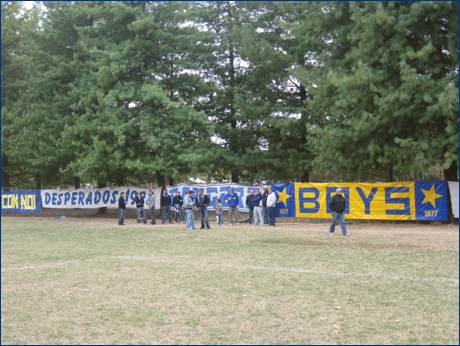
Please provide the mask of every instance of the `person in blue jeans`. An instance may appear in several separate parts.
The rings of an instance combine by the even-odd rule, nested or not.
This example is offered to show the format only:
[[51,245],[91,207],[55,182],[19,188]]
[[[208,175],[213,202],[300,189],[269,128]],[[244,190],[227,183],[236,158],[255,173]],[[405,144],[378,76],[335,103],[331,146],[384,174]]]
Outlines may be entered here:
[[330,229],[329,232],[332,237],[335,230],[335,226],[338,219],[341,226],[342,232],[344,236],[349,236],[349,233],[347,233],[345,221],[344,212],[346,208],[346,201],[342,193],[343,192],[342,188],[336,188],[336,194],[331,199],[329,203],[329,207],[332,212],[332,221],[330,225]]
[[217,198],[215,207],[214,207],[216,210],[217,221],[219,226],[223,225],[223,209],[222,205],[221,200],[220,198]]
[[186,228],[187,230],[191,230],[195,229],[194,214],[193,208],[195,203],[193,200],[193,190],[189,190],[187,194],[184,199],[183,207],[184,207],[186,218]]
[[137,221],[139,225],[141,222],[140,216],[142,213],[144,221],[144,222],[142,223],[147,224],[146,219],[146,215],[144,209],[144,200],[138,191],[136,194],[136,200],[135,198],[137,213]]
[[208,217],[208,212],[207,208],[210,200],[209,199],[208,195],[203,193],[203,188],[199,188],[198,190],[198,194],[196,198],[196,207],[199,208],[199,212],[201,221],[201,225],[200,229],[204,229],[206,224],[206,229],[210,229],[210,227]]

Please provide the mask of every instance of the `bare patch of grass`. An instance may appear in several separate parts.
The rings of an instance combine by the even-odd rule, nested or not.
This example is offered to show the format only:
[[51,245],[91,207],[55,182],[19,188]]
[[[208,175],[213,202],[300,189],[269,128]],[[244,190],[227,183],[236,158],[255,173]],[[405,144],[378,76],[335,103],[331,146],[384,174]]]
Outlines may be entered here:
[[147,226],[134,224],[120,227],[112,220],[12,218],[2,220],[2,343],[15,344],[301,344],[458,344],[458,229],[441,225],[367,224],[349,226],[351,237],[343,237],[339,232],[331,238],[328,234],[328,224],[280,224],[273,228],[243,225],[236,227],[211,225],[211,230],[186,231],[184,224]]

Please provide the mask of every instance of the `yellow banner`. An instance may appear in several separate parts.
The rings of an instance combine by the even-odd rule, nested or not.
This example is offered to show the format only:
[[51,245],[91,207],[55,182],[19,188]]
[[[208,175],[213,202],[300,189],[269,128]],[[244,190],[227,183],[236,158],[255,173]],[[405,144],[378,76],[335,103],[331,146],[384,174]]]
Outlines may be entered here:
[[336,194],[336,188],[341,187],[346,201],[346,206],[345,215],[350,219],[369,219],[392,220],[415,220],[416,211],[415,206],[415,201],[414,182],[399,182],[397,183],[305,183],[295,183],[296,217],[307,218],[331,218],[331,211],[328,206],[330,199]]

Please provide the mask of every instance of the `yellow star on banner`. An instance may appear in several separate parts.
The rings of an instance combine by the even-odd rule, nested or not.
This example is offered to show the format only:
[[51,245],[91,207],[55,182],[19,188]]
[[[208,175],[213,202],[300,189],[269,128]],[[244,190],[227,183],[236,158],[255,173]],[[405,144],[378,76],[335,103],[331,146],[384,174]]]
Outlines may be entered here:
[[285,207],[287,207],[287,199],[292,197],[291,195],[287,194],[286,189],[287,189],[286,186],[285,186],[283,191],[276,191],[278,194],[278,202],[276,203],[284,203]]
[[436,208],[436,199],[440,198],[443,196],[441,195],[436,193],[435,190],[435,185],[432,185],[431,189],[429,190],[427,190],[421,189],[425,196],[424,201],[423,199],[422,204],[428,203],[429,202],[432,204],[433,208]]

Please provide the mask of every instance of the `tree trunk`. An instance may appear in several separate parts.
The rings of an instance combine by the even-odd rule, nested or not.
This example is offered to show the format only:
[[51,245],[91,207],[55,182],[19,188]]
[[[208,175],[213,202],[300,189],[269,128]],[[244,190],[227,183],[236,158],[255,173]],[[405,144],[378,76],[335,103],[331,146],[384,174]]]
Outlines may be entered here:
[[[308,156],[308,152],[304,149],[307,142],[306,135],[306,127],[305,125],[308,115],[306,111],[302,111],[301,114],[302,120],[301,124],[302,128],[300,135],[300,142],[299,149],[298,147],[299,152],[305,151],[305,152]],[[305,107],[305,103],[307,98],[307,93],[305,87],[302,85],[300,85],[300,97],[301,107]],[[303,171],[305,172],[301,172],[301,182],[309,182],[309,172],[307,171]]]
[[237,173],[233,173],[232,171],[232,182],[235,183],[239,183],[239,174]]
[[304,183],[308,183],[310,178],[309,177],[309,172],[307,171],[303,171],[305,172],[301,173],[300,182]]
[[162,188],[163,189],[166,185],[166,180],[165,176],[164,176],[159,173],[157,173],[157,182],[158,186]]
[[74,177],[74,188],[76,189],[80,189],[81,187],[81,182],[80,177]]
[[[235,101],[234,93],[235,83],[235,77],[234,54],[234,50],[233,43],[229,34],[229,85],[232,91],[229,93],[230,119],[230,123],[232,130],[230,136],[230,148],[233,154],[237,155],[239,150],[238,136],[237,129],[237,122],[235,119],[235,115],[236,113],[234,105]],[[232,170],[232,182],[237,183],[239,182],[239,170]],[[227,10],[228,18],[232,19],[231,3],[227,0]],[[230,34],[231,28],[229,25],[228,30]]]
[[116,178],[116,181],[118,186],[124,186],[125,182],[124,184],[124,175],[121,173],[120,172]]
[[170,177],[169,180],[169,186],[174,186],[174,178]]
[[458,181],[458,163],[457,161],[453,161],[451,166],[446,170],[444,170],[444,172],[445,180],[450,181]]
[[385,181],[388,182],[394,182],[394,178],[393,169],[392,167],[386,167],[385,172]]

